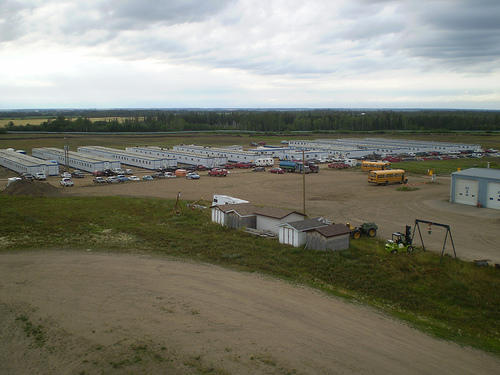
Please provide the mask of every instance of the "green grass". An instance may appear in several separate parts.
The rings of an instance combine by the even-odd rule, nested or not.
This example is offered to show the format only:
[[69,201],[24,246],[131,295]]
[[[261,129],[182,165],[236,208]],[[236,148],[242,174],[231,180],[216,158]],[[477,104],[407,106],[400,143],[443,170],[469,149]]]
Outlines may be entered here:
[[459,168],[463,170],[471,168],[486,168],[489,162],[491,168],[500,168],[500,158],[494,157],[486,157],[482,158],[468,158],[458,159],[436,160],[412,161],[391,163],[392,168],[399,168],[403,169],[407,172],[414,174],[427,174],[430,169],[437,175],[448,175],[459,170]]
[[211,263],[237,270],[263,273],[286,280],[318,288],[328,293],[368,304],[407,321],[422,330],[441,338],[488,351],[500,355],[500,347],[500,272],[491,267],[478,267],[472,263],[448,258],[440,264],[440,253],[418,252],[414,254],[387,254],[381,242],[368,238],[352,241],[350,250],[338,252],[319,252],[280,244],[276,241],[256,237],[211,223],[209,212],[188,211],[183,215],[169,215],[175,202],[156,199],[108,197],[41,198],[0,196],[0,251],[46,248],[63,249],[91,249],[95,251],[111,251],[169,256]]

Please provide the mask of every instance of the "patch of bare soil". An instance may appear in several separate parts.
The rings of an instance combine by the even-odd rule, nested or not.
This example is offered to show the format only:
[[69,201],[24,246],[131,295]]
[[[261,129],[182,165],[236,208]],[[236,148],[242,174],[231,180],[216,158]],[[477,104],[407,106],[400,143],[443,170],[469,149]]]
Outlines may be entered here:
[[47,197],[53,197],[62,196],[63,194],[61,190],[46,182],[27,180],[19,180],[12,183],[3,190],[0,194],[8,195],[13,196],[24,196]]
[[238,273],[213,266],[179,262],[157,258],[87,252],[51,252],[0,253],[0,327],[2,347],[0,351],[0,374],[197,374],[204,373],[227,374],[469,374],[497,374],[500,363],[498,358],[425,335],[368,308],[326,296],[314,290],[292,285],[255,274]]

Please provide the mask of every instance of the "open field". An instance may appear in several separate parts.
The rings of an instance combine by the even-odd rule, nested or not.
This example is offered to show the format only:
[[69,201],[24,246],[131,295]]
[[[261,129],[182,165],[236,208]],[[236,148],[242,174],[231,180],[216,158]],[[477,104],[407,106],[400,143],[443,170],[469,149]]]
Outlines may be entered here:
[[[500,361],[496,357],[430,337],[371,309],[332,298],[316,291],[291,285],[258,275],[239,273],[211,266],[180,262],[148,255],[97,254],[99,248],[88,251],[56,252],[0,253],[0,297],[1,331],[5,333],[5,349],[0,352],[0,373],[153,373],[284,374],[406,373],[413,374],[436,373],[496,373]],[[427,184],[429,177],[413,175],[409,179],[421,189],[414,191],[396,191],[397,185],[373,186],[366,183],[366,174],[358,171],[334,171],[323,167],[320,173],[306,176],[306,211],[310,217],[322,216],[337,222],[358,224],[371,220],[379,225],[379,239],[389,238],[392,232],[413,224],[415,218],[450,224],[458,256],[467,259],[489,259],[500,263],[500,244],[497,237],[500,215],[498,211],[448,203],[449,195],[449,175],[438,175],[437,184]],[[207,205],[213,194],[226,194],[249,200],[252,204],[275,206],[302,211],[302,176],[293,174],[277,175],[234,170],[227,178],[208,178],[203,171],[201,180],[191,181],[181,178],[96,186],[89,177],[75,180],[75,188],[57,188],[71,197],[104,196],[142,197],[175,199],[179,190],[184,202],[193,202],[203,197]],[[435,228],[431,234],[423,233],[426,247],[440,254],[445,233]],[[57,187],[59,178],[50,177],[48,182]],[[229,248],[227,254],[237,254],[239,249]],[[222,144],[236,144],[233,137]],[[183,142],[176,138],[167,140],[176,144]],[[445,253],[453,255],[449,242]],[[149,172],[136,170],[138,177]],[[492,285],[493,294],[499,285]]]

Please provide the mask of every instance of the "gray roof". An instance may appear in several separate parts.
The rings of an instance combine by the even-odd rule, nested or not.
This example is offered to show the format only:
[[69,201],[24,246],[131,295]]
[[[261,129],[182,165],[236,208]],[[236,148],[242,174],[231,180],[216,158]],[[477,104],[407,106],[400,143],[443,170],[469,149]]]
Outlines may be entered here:
[[299,214],[297,215],[307,216],[302,213],[296,211],[279,208],[271,207],[262,207],[264,208],[259,208],[255,210],[255,213],[262,216],[265,216],[278,219],[281,219],[285,217],[294,213]]
[[333,237],[341,235],[348,234],[352,232],[353,231],[346,226],[347,225],[339,224],[333,224],[327,226],[311,229],[315,231],[316,231],[325,237],[330,238],[328,237]]
[[330,225],[329,221],[326,220],[320,217],[316,218],[308,219],[298,221],[280,224],[279,226],[290,226],[300,232]]
[[500,169],[488,168],[472,168],[461,171],[453,172],[452,175],[475,177],[494,179],[500,179]]
[[215,205],[210,208],[217,208],[223,212],[226,213],[230,212],[234,212],[240,216],[255,216],[255,212],[257,208],[251,204],[247,203],[241,203],[237,204],[229,204]]

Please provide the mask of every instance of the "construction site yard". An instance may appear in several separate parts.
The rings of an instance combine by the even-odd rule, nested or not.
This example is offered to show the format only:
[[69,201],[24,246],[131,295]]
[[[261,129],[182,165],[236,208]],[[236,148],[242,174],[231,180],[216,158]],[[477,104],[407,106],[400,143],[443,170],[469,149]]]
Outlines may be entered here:
[[[426,250],[441,252],[445,244],[445,254],[454,256],[452,239],[458,258],[470,260],[488,259],[493,263],[500,263],[500,242],[497,237],[500,224],[500,211],[453,203],[449,203],[450,193],[450,176],[437,176],[434,183],[429,176],[409,176],[409,185],[418,190],[406,191],[397,190],[401,185],[376,186],[367,182],[367,174],[358,170],[332,170],[323,165],[320,173],[305,175],[305,185],[302,174],[287,173],[280,175],[264,172],[253,172],[248,169],[236,169],[231,171],[227,177],[209,177],[206,172],[200,172],[200,180],[188,180],[182,177],[143,181],[132,181],[116,184],[94,184],[90,173],[83,179],[73,179],[75,186],[66,188],[59,187],[59,177],[50,177],[47,182],[69,195],[84,196],[116,196],[176,199],[179,192],[181,200],[190,203],[203,199],[206,206],[210,205],[214,194],[228,195],[249,201],[252,205],[279,207],[303,212],[305,195],[305,211],[308,217],[323,217],[335,223],[350,223],[355,226],[367,222],[375,222],[379,227],[377,238],[384,240],[390,238],[393,232],[405,230],[405,225],[410,225],[413,231],[416,219],[450,226],[452,238],[446,236],[446,228],[434,226],[430,233],[420,225],[422,237]],[[137,176],[141,177],[152,172],[135,170]],[[414,245],[421,248],[422,244],[417,234]]]
[[[214,266],[190,263],[146,255],[103,254],[90,251],[31,251],[0,254],[0,302],[0,312],[3,349],[0,353],[0,374],[90,373],[235,374],[347,374],[364,373],[453,374],[470,373],[493,374],[498,371],[500,359],[482,352],[433,338],[370,308],[331,297],[312,289],[293,285],[256,274],[241,273]],[[305,175],[305,190],[303,175],[290,173],[281,175],[247,170],[234,170],[226,177],[209,177],[203,171],[199,180],[176,178],[108,184],[93,184],[91,175],[75,180],[74,187],[59,187],[59,177],[49,177],[47,182],[65,196],[114,196],[176,199],[179,193],[183,204],[195,202],[209,206],[214,194],[223,194],[247,200],[254,205],[286,208],[302,212],[304,207],[309,217],[324,217],[336,223],[360,224],[374,221],[379,227],[377,238],[385,240],[395,231],[404,231],[406,225],[413,226],[416,219],[449,225],[458,257],[466,260],[489,259],[491,263],[500,263],[500,243],[498,239],[500,211],[449,203],[450,176],[438,176],[433,184],[428,176],[409,176],[410,183],[419,190],[399,191],[400,185],[376,186],[367,183],[366,173],[354,170],[330,170],[324,166],[320,173]],[[425,249],[441,253],[446,235],[445,228],[421,226]],[[48,343],[43,346],[36,345],[36,332],[42,332]],[[451,240],[447,237],[445,255],[454,256]],[[136,170],[139,177],[150,172]],[[422,247],[419,238],[413,244]]]

